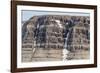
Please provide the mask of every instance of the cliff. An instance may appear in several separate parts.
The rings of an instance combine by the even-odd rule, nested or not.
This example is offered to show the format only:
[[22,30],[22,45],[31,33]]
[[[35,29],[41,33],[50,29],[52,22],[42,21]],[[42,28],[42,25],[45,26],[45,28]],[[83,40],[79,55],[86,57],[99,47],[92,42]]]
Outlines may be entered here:
[[[63,55],[68,55],[64,58],[67,60],[76,59],[88,59],[89,57],[89,52],[90,48],[89,43],[90,37],[90,22],[89,17],[85,16],[72,16],[54,15],[45,15],[41,16],[34,16],[24,23],[22,27],[22,60],[23,62],[36,61],[50,61],[63,60]],[[65,54],[63,52],[64,49],[68,51],[68,52],[69,53]]]

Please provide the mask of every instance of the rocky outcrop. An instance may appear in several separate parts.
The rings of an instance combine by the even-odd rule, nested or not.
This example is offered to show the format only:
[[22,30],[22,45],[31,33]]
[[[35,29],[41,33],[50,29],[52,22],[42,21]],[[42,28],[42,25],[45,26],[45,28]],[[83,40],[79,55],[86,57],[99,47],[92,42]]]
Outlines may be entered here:
[[[24,23],[22,29],[22,62],[40,61],[50,61],[63,60],[63,55],[68,55],[64,59],[64,60],[79,59],[87,59],[89,58],[89,54],[90,46],[89,47],[90,33],[89,27],[90,22],[89,17],[83,16],[72,16],[54,15],[46,15],[42,16],[34,16]],[[64,49],[70,52],[67,53],[65,54],[63,52]]]

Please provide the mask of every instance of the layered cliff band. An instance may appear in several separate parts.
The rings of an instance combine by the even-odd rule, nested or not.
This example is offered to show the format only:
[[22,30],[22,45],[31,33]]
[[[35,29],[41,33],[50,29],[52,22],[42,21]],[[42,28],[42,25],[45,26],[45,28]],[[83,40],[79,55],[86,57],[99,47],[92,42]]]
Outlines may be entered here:
[[[36,16],[32,15],[29,20],[28,20],[23,23],[22,30],[22,62],[40,61],[49,61],[64,60],[85,59],[89,59],[90,55],[89,53],[90,51],[90,21],[89,14],[86,15],[88,16],[81,16],[59,15],[44,15]],[[24,14],[25,11],[21,12]],[[56,14],[55,11],[54,14]],[[34,11],[33,12],[34,14]]]

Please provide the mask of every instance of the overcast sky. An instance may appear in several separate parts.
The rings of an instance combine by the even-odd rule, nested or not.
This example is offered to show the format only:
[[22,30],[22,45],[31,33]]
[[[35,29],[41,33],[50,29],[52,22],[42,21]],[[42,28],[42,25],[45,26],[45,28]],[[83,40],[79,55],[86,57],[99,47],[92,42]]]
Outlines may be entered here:
[[65,15],[78,16],[89,16],[89,13],[85,13],[73,12],[61,12],[47,11],[43,11],[29,10],[23,10],[21,11],[22,17],[22,21],[24,21],[28,20],[33,16],[46,15]]

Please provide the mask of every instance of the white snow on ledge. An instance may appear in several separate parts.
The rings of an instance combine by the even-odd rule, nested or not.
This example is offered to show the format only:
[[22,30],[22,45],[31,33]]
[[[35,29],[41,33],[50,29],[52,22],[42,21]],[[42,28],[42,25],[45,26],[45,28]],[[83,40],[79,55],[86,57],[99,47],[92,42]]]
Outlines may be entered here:
[[51,21],[55,21],[59,27],[59,28],[63,28],[62,23],[61,25],[60,20],[57,20],[51,19]]

